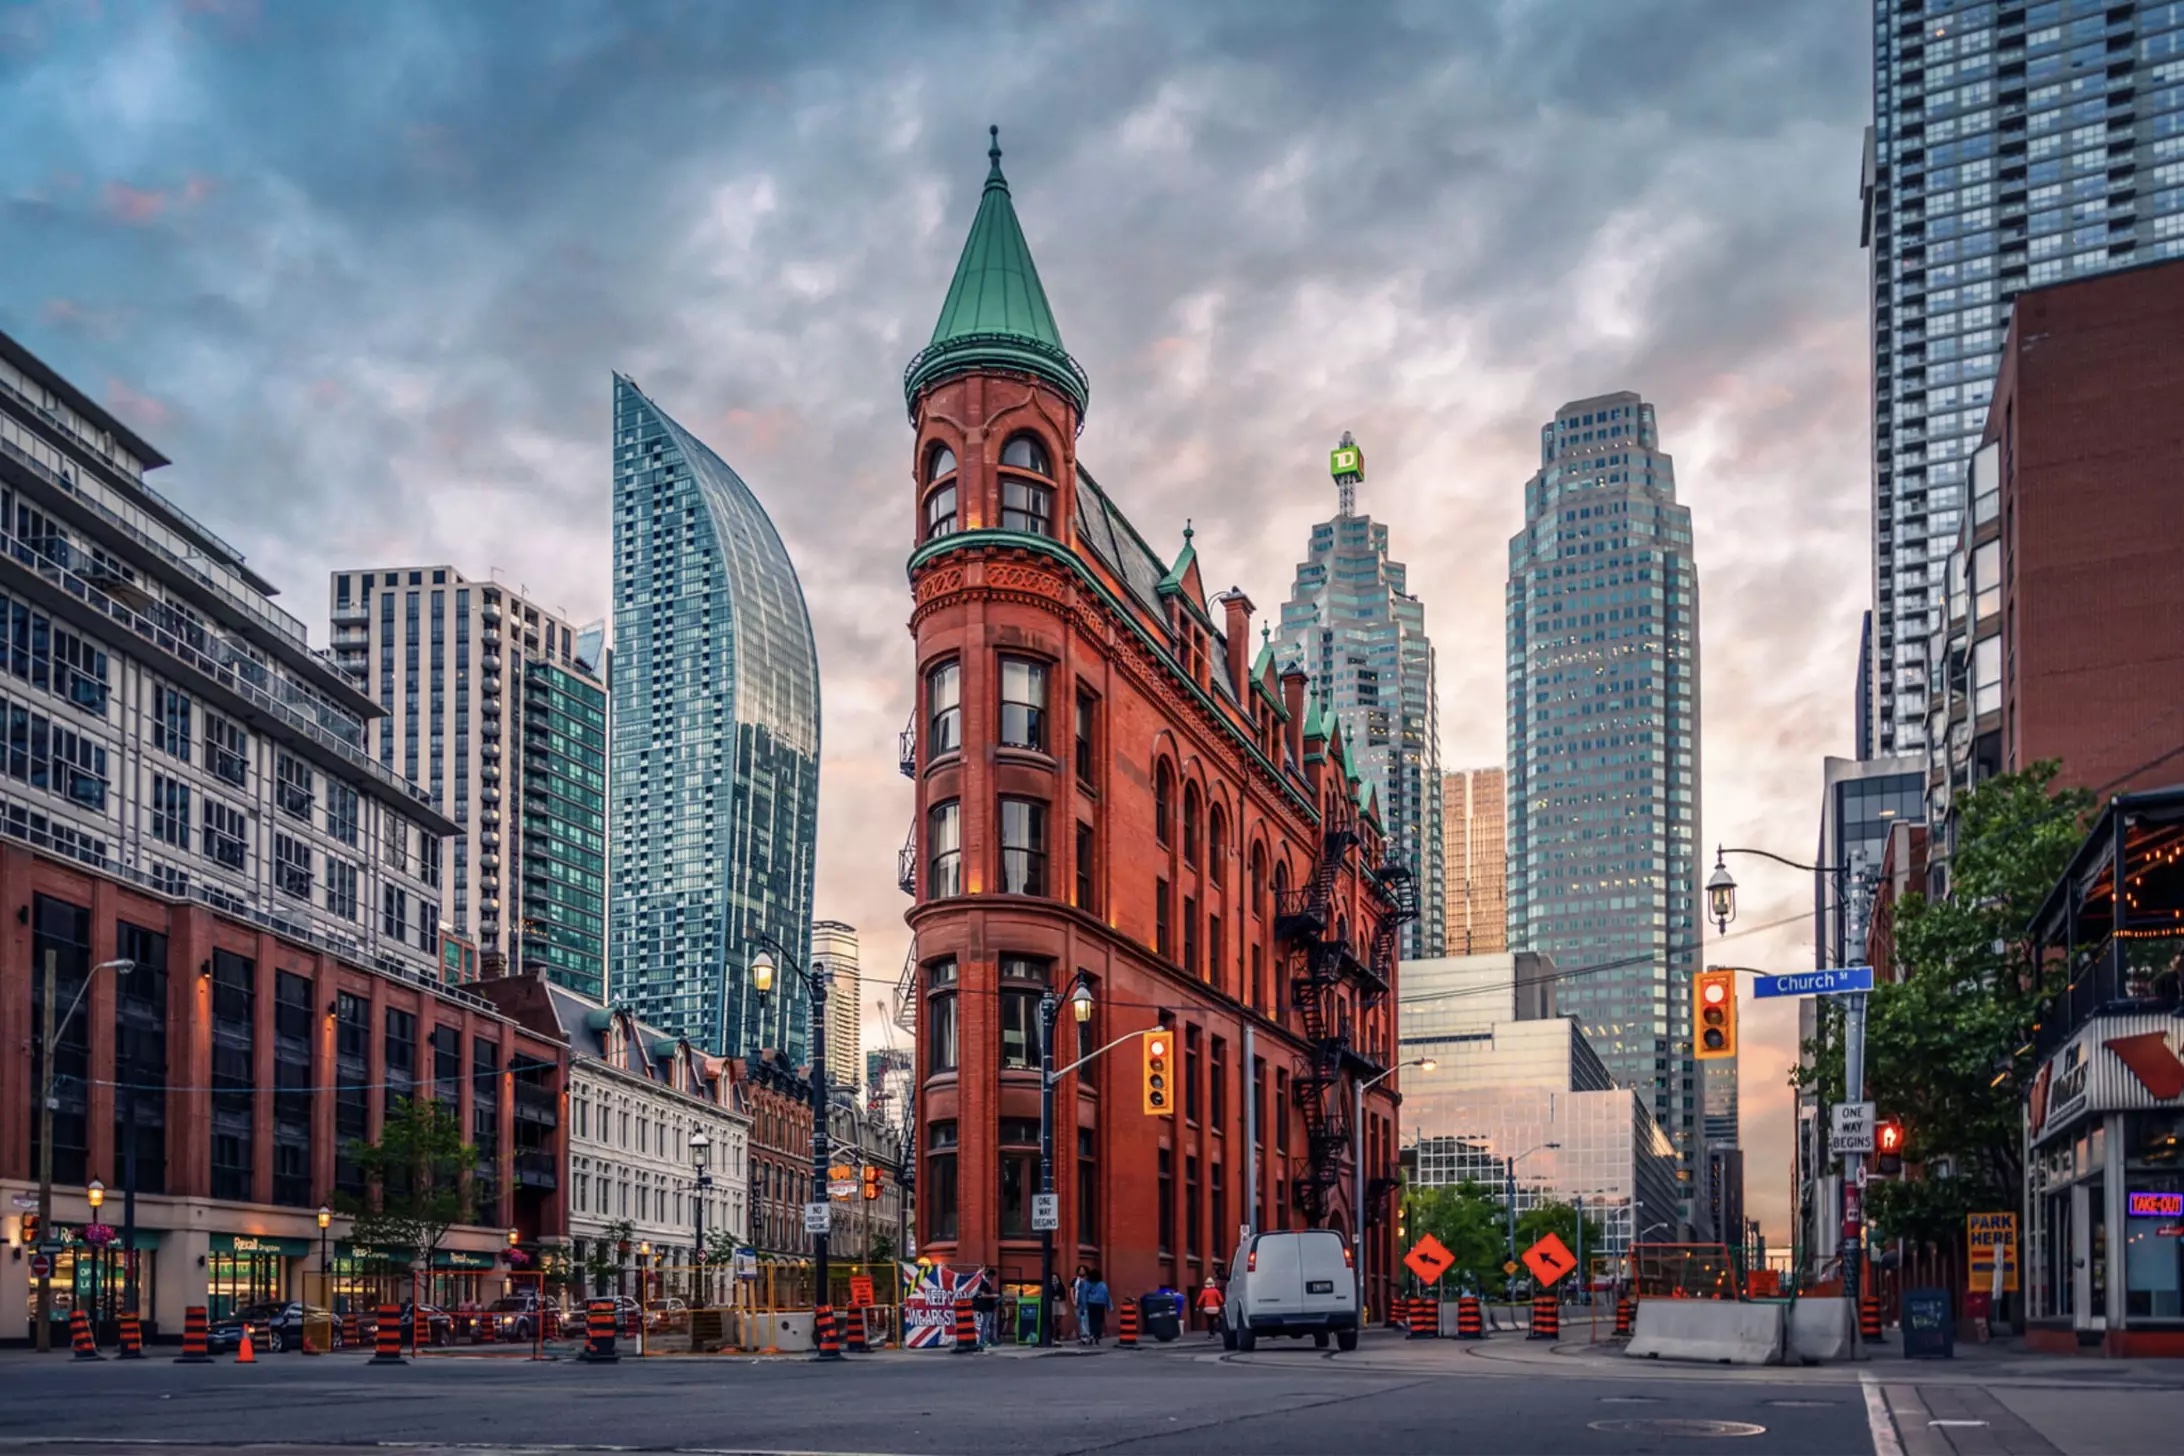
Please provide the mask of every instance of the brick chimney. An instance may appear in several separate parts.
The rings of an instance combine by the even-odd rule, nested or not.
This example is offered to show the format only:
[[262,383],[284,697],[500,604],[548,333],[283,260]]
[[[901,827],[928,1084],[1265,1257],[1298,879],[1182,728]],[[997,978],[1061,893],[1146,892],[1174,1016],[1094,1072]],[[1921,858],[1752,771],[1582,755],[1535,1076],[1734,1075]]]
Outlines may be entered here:
[[1308,677],[1300,664],[1292,663],[1281,672],[1282,697],[1287,717],[1284,733],[1290,759],[1301,768],[1303,761],[1302,731]]
[[1225,615],[1224,626],[1229,676],[1239,702],[1249,711],[1250,703],[1248,675],[1251,663],[1249,633],[1253,604],[1240,588],[1233,587],[1221,597]]

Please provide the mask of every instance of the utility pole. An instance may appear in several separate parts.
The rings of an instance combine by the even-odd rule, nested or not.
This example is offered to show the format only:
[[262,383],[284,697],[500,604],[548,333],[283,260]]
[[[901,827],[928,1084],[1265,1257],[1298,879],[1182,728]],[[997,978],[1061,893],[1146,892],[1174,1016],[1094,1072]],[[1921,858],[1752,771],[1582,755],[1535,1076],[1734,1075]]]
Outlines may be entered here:
[[[53,1148],[55,1101],[54,1090],[58,950],[50,947],[44,953],[41,1053],[40,1136],[38,1215],[40,1241],[52,1239]],[[35,1348],[40,1354],[51,1351],[52,1267],[48,1262],[46,1275],[39,1279],[35,1340]]]
[[[1852,1303],[1851,1348],[1853,1361],[1859,1358],[1859,1337],[1856,1310],[1861,1291],[1860,1277],[1863,1231],[1863,1187],[1861,1181],[1865,1154],[1854,1152],[1844,1155],[1844,1215],[1841,1226],[1841,1254],[1845,1297]],[[1859,991],[1849,997],[1845,1037],[1845,1101],[1852,1103],[1863,1102],[1864,1047],[1868,994]],[[1856,1217],[1850,1216],[1852,1202],[1857,1203]]]

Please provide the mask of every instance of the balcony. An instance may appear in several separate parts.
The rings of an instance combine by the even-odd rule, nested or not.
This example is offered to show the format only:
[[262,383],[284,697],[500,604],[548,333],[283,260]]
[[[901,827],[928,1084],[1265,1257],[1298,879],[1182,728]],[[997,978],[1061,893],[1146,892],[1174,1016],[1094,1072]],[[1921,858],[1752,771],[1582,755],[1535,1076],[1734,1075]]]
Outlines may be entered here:
[[914,707],[910,721],[900,732],[898,742],[898,753],[900,772],[907,778],[915,779],[917,772],[917,716]]
[[917,841],[914,826],[898,854],[898,884],[902,892],[915,898],[917,891]]

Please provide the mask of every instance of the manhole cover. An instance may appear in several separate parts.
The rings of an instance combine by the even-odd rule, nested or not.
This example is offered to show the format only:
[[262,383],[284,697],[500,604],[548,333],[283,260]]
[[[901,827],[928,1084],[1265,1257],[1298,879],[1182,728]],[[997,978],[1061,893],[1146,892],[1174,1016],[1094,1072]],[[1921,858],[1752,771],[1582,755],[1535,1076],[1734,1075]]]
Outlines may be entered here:
[[1766,1428],[1759,1425],[1731,1421],[1679,1418],[1605,1420],[1588,1423],[1588,1428],[1598,1431],[1688,1438],[1753,1436],[1765,1433]]

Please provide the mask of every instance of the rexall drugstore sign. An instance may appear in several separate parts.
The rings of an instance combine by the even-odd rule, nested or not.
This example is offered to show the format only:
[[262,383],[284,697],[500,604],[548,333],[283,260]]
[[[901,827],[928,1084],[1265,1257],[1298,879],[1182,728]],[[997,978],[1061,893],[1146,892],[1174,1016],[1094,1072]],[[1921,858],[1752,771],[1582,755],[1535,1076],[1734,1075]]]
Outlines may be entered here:
[[2063,1131],[2080,1114],[2184,1107],[2184,1032],[2172,1016],[2142,1015],[2098,1019],[2080,1030],[2036,1072],[2026,1100],[2027,1133],[2036,1142]]

